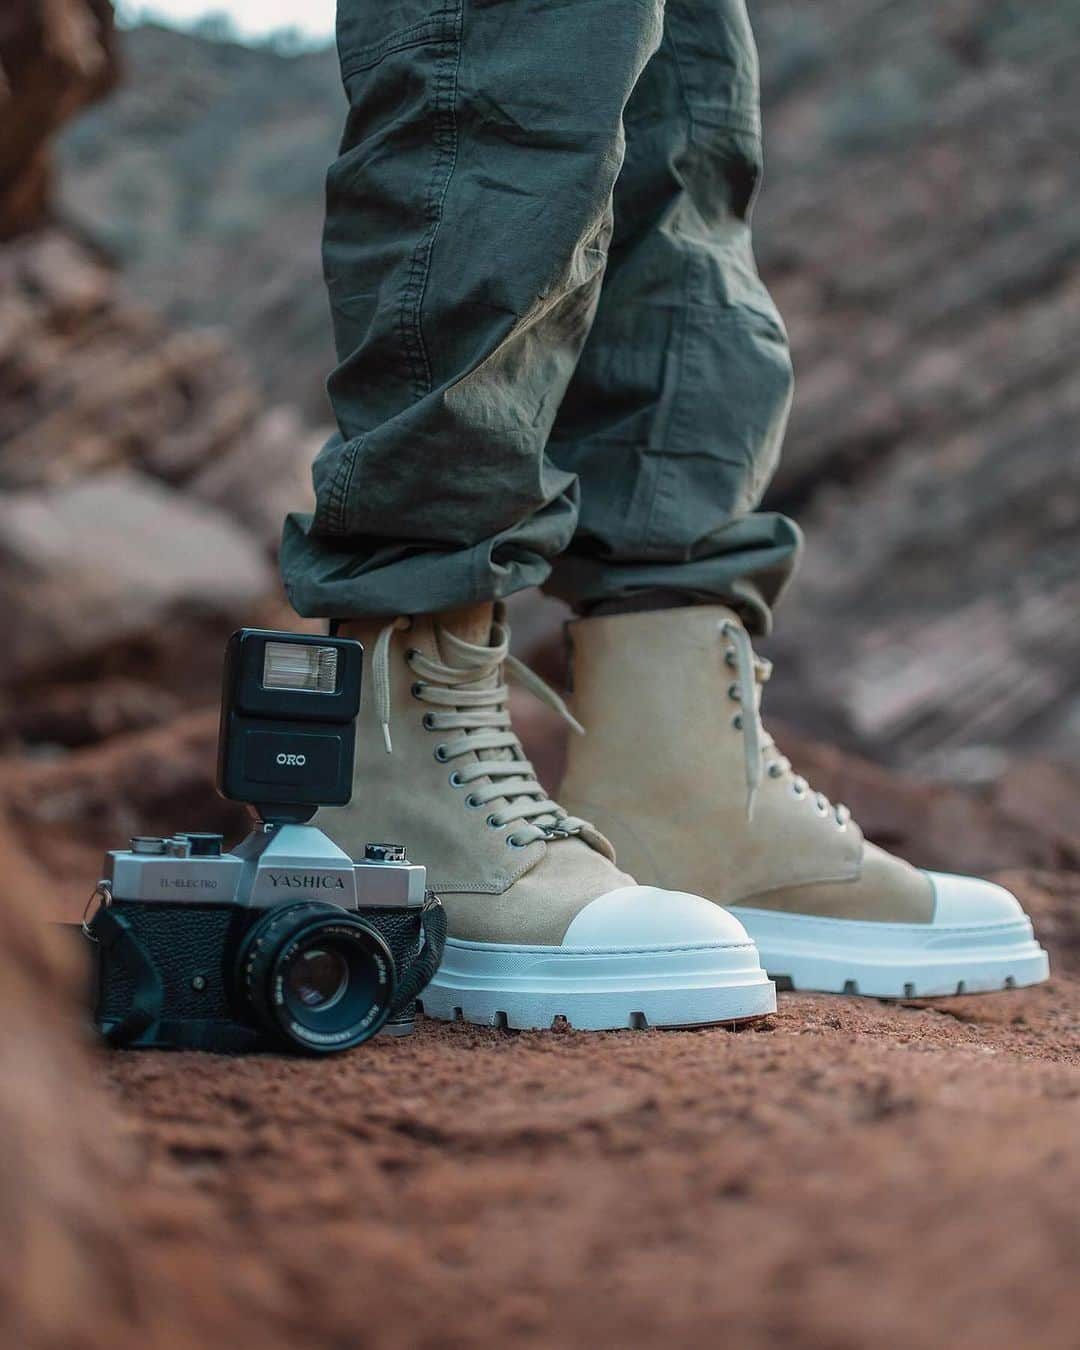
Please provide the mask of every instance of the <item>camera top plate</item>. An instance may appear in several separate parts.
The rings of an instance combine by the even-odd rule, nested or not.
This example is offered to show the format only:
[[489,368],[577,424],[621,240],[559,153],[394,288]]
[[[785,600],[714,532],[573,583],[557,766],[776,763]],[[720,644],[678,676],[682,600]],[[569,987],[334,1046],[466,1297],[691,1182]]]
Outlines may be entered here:
[[233,905],[250,908],[265,908],[301,900],[321,900],[348,910],[368,908],[420,908],[426,894],[426,869],[407,860],[353,859],[315,826],[293,824],[258,826],[233,851],[216,857],[143,853],[132,849],[110,851],[106,857],[107,876],[114,899],[167,904]]

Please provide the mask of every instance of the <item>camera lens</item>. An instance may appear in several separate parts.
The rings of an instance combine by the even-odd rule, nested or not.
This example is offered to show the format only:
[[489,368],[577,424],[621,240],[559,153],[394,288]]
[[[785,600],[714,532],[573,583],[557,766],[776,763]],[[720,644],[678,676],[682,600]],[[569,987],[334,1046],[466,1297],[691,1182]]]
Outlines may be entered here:
[[308,1053],[323,1054],[351,1048],[374,1036],[389,1016],[396,978],[391,954],[380,934],[356,914],[319,902],[303,902],[269,910],[248,932],[239,952],[238,985],[257,1021],[279,1042]]
[[340,953],[320,948],[311,948],[301,953],[290,967],[286,992],[287,998],[304,1009],[323,1012],[337,1004],[347,991],[349,980],[349,964]]

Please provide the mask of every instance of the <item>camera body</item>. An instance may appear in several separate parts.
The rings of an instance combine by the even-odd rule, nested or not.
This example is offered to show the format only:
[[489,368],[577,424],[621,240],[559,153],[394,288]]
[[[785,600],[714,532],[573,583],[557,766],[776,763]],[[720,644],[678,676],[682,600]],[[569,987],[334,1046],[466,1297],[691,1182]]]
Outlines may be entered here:
[[221,795],[248,803],[258,819],[255,828],[233,851],[225,851],[221,834],[193,832],[132,838],[129,848],[110,851],[95,894],[101,903],[83,930],[97,947],[96,1023],[111,1044],[227,1051],[282,1049],[317,1055],[351,1048],[383,1030],[402,1035],[413,1027],[416,997],[436,970],[445,940],[445,917],[438,899],[426,891],[424,867],[411,863],[401,845],[368,844],[356,860],[309,822],[320,804],[344,804],[350,798],[356,715],[359,707],[362,647],[352,640],[244,629],[233,635],[226,651],[217,783]]
[[416,1003],[395,1006],[396,972],[407,968],[420,950],[426,869],[410,862],[400,846],[368,845],[363,859],[355,862],[312,825],[261,825],[232,852],[223,852],[221,835],[203,834],[134,838],[129,849],[107,853],[105,883],[110,903],[89,926],[101,943],[98,1025],[108,1038],[120,1036],[131,1009],[145,1003],[150,980],[156,1015],[149,1026],[124,1040],[129,1045],[236,1051],[289,1047],[318,1053],[348,1047],[382,1030],[402,1035],[412,1029]]

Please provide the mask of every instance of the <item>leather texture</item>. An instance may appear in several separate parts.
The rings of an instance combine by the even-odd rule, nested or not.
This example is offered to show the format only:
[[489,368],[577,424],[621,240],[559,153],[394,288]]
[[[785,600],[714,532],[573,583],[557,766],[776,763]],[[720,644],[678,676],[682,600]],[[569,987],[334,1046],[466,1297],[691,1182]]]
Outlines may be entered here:
[[[225,906],[173,905],[138,902],[116,902],[160,975],[164,990],[163,1015],[171,1020],[231,1021],[235,1018],[229,992],[232,959],[242,918],[252,912]],[[128,1006],[133,992],[130,972],[124,964],[113,960],[103,951],[98,1021],[120,1018]],[[206,983],[200,991],[194,988],[192,982],[197,975]]]
[[[856,822],[839,823],[832,809],[820,810],[812,790],[800,793],[791,769],[770,775],[765,765],[750,820],[747,813],[746,750],[722,625],[740,623],[737,615],[726,607],[703,605],[580,620],[568,625],[573,655],[574,711],[588,734],[572,738],[562,796],[567,809],[595,820],[614,843],[619,861],[644,884],[658,883],[705,896],[719,903],[873,921],[927,923],[933,918],[934,890],[925,874],[864,841]],[[780,751],[766,749],[765,760],[778,763]]]

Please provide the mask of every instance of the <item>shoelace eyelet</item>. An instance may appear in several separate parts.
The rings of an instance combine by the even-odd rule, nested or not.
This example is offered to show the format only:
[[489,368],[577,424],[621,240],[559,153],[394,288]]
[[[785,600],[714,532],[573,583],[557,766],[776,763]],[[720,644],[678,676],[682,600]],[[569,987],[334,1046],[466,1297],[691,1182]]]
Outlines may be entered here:
[[[755,655],[747,631],[739,624],[726,620],[717,627],[725,646],[723,658],[726,665],[735,671],[737,678],[727,687],[728,699],[743,706],[731,719],[732,728],[742,735],[747,786],[747,813],[749,818],[763,772],[771,779],[784,778],[791,769],[790,761],[781,754],[767,762],[762,751],[777,750],[775,743],[762,729],[758,713],[758,695],[754,686],[766,683],[772,671],[771,663]],[[795,774],[790,784],[792,795],[797,799],[811,798],[818,815],[825,820],[832,814],[834,825],[842,831],[851,815],[846,808],[833,805],[823,793],[814,790],[805,778]]]
[[527,843],[519,840],[513,835],[509,835],[505,841],[507,845],[512,848],[519,849],[527,847]]
[[497,829],[502,827],[496,816],[490,813],[485,822],[488,827]]
[[[579,732],[583,730],[559,695],[508,652],[509,632],[498,620],[493,624],[489,642],[479,646],[466,642],[453,659],[444,660],[412,645],[404,650],[412,674],[411,695],[430,704],[443,704],[445,692],[463,687],[462,706],[445,703],[443,710],[421,713],[423,729],[447,733],[478,731],[481,748],[509,752],[494,758],[515,761],[513,772],[493,769],[490,775],[468,771],[448,775],[451,786],[464,789],[479,776],[489,784],[478,792],[462,793],[468,807],[476,809],[500,799],[506,805],[487,819],[505,837],[517,819],[521,832],[513,838],[516,846],[525,847],[540,835],[535,820],[560,819],[559,838],[578,833],[585,823],[567,815],[548,796],[527,759],[509,720],[507,678],[515,678]],[[375,710],[386,752],[392,755],[391,720],[396,635],[416,626],[399,616],[383,626],[370,653]],[[440,765],[456,758],[476,743],[454,737],[433,747],[433,756]],[[504,786],[512,788],[509,798],[499,791],[501,775],[507,777]],[[529,800],[519,816],[512,810],[521,798]]]

